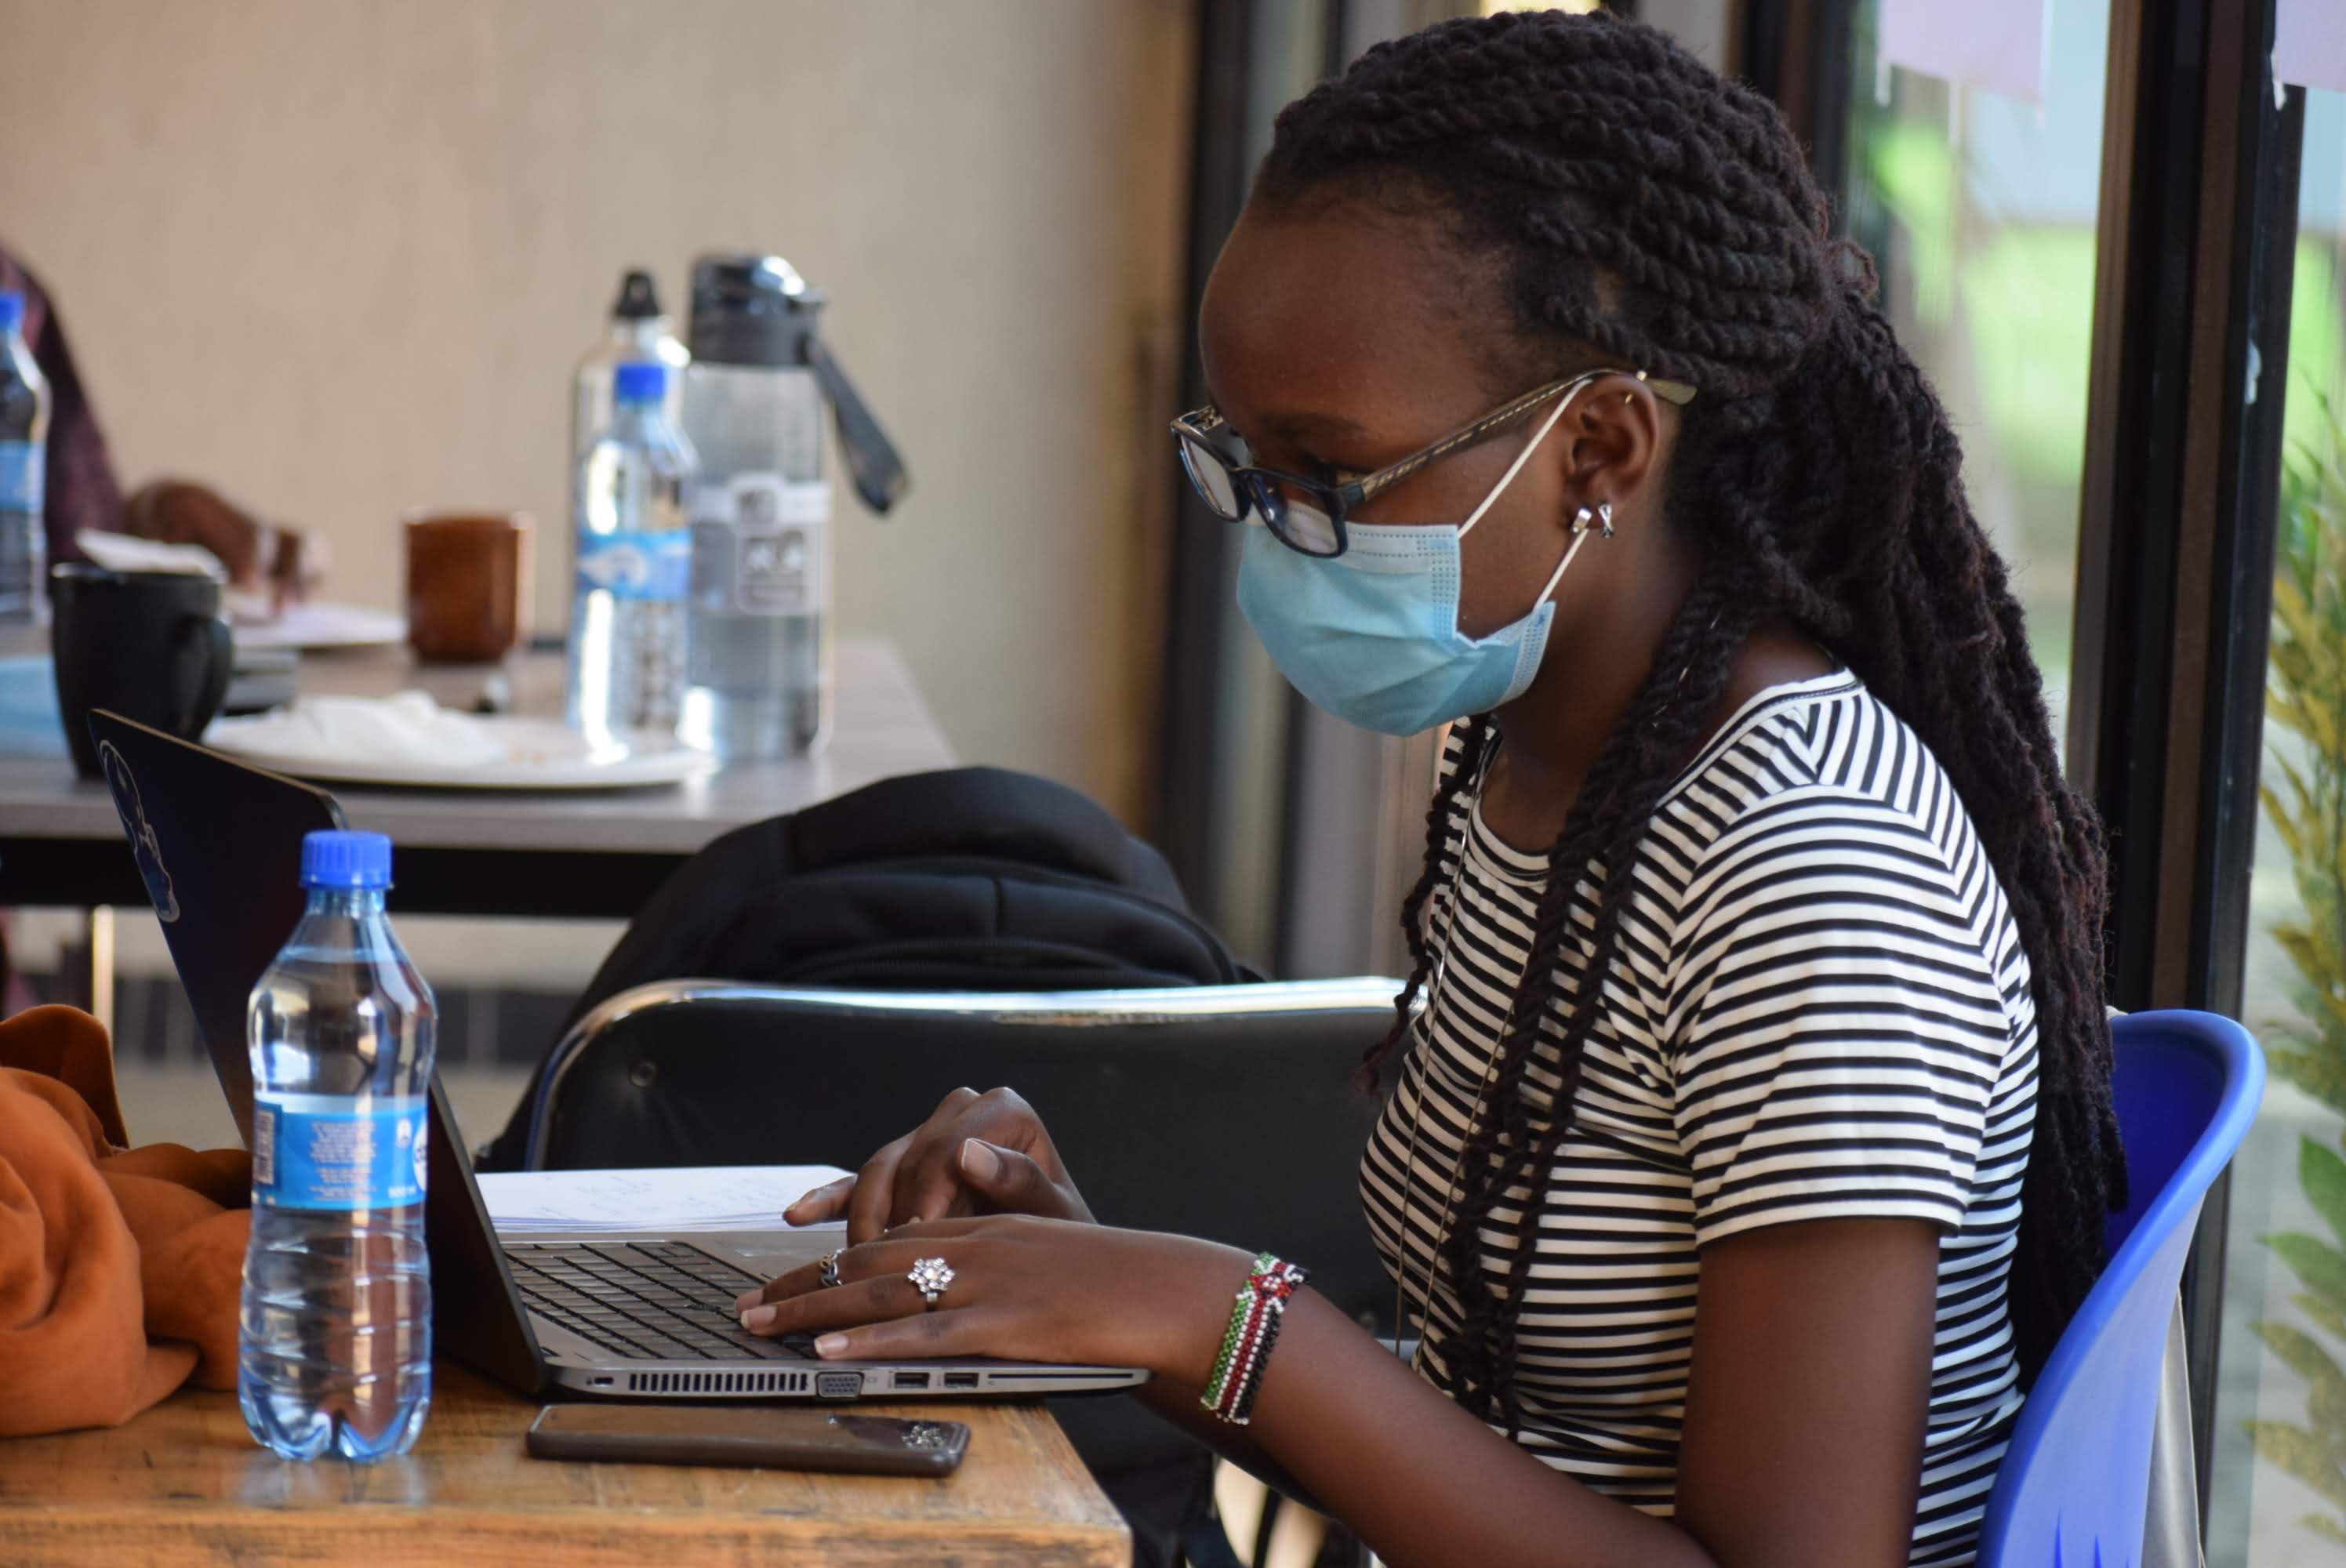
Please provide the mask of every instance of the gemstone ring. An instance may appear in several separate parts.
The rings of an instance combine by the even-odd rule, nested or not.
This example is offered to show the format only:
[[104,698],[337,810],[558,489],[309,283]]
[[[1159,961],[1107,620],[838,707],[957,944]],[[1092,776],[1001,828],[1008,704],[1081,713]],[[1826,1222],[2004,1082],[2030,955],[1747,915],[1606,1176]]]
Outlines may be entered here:
[[933,1310],[944,1293],[955,1278],[954,1272],[942,1257],[916,1259],[906,1278],[923,1296],[927,1309]]

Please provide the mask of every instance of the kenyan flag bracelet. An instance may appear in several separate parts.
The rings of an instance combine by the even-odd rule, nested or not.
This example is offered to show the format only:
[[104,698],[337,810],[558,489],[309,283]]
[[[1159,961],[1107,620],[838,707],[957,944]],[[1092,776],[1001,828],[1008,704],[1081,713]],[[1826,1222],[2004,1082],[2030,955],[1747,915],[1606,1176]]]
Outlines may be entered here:
[[1263,1368],[1275,1342],[1288,1299],[1307,1281],[1307,1271],[1265,1252],[1258,1254],[1244,1288],[1239,1292],[1213,1372],[1200,1399],[1200,1407],[1222,1420],[1241,1425],[1249,1422]]

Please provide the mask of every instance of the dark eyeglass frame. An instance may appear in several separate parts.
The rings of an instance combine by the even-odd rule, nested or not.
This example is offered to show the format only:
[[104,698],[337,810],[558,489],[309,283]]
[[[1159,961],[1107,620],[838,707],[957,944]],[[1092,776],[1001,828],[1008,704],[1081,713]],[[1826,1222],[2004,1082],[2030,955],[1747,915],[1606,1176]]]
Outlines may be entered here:
[[[1334,484],[1259,465],[1235,463],[1215,448],[1210,437],[1229,425],[1218,409],[1209,404],[1170,422],[1185,472],[1210,513],[1229,523],[1259,521],[1285,546],[1318,559],[1341,555],[1349,546],[1349,515],[1381,494],[1446,457],[1493,438],[1547,402],[1610,375],[1631,375],[1665,401],[1681,408],[1694,400],[1697,389],[1685,383],[1651,378],[1645,372],[1600,368],[1543,384],[1407,456],[1368,473]],[[1288,516],[1289,499],[1281,488],[1291,489],[1316,504],[1330,523],[1331,541],[1325,544],[1302,534]],[[1224,475],[1237,508],[1234,512],[1215,500],[1212,486],[1198,468],[1200,461],[1212,463]]]

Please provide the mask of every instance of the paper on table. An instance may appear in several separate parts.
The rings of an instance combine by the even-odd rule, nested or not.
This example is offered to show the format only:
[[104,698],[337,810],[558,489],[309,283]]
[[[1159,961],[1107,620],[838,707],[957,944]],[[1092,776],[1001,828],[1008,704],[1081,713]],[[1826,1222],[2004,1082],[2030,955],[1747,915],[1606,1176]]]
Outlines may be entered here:
[[781,1209],[811,1189],[851,1174],[830,1166],[764,1166],[483,1173],[476,1178],[493,1223],[501,1233],[664,1230],[705,1231],[782,1228]]
[[90,561],[109,571],[131,573],[157,572],[178,575],[207,575],[225,583],[228,575],[216,555],[199,545],[156,542],[132,535],[84,529],[76,534],[75,544]]
[[271,611],[265,599],[257,599],[256,614],[237,613],[236,638],[240,646],[252,647],[326,648],[392,645],[404,640],[408,633],[404,618],[393,613],[370,607],[332,602],[307,601],[289,605],[280,613]]

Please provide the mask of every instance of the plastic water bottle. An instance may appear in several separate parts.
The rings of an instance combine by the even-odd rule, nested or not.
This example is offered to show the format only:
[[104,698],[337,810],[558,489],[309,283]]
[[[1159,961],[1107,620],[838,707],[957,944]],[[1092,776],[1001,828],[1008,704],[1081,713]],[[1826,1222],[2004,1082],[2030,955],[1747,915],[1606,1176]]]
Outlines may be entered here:
[[435,1011],[432,994],[395,939],[385,912],[392,846],[380,833],[311,832],[301,856],[308,910],[251,997],[248,1033],[254,1084],[252,1217],[241,1307],[239,1400],[254,1439],[289,1460],[336,1455],[364,1463],[407,1451],[423,1428],[431,1391],[431,1298],[423,1213]]
[[690,357],[674,332],[670,318],[661,311],[656,282],[648,270],[627,270],[609,313],[605,334],[579,361],[573,377],[570,463],[574,471],[592,443],[612,423],[616,368],[622,363],[657,361],[669,367],[671,377],[665,410],[672,423],[680,423],[681,372]]
[[[681,428],[682,370],[690,358],[660,305],[656,283],[648,270],[632,269],[624,273],[602,336],[580,360],[573,374],[567,472],[574,477],[591,446],[612,424],[617,367],[622,363],[657,361],[670,367],[670,382],[664,410],[671,424]],[[566,557],[566,578],[575,570],[575,560]],[[575,545],[575,537],[565,541],[566,549]]]
[[631,362],[616,370],[612,426],[590,445],[578,469],[574,497],[576,567],[567,669],[568,720],[596,744],[609,744],[627,729],[647,729],[674,735],[686,686],[687,604],[693,549],[688,506],[697,465],[693,449],[663,412],[670,372],[660,362]]
[[0,290],[0,624],[31,625],[46,620],[46,446],[51,403],[48,388],[23,333],[26,298],[15,290]]

